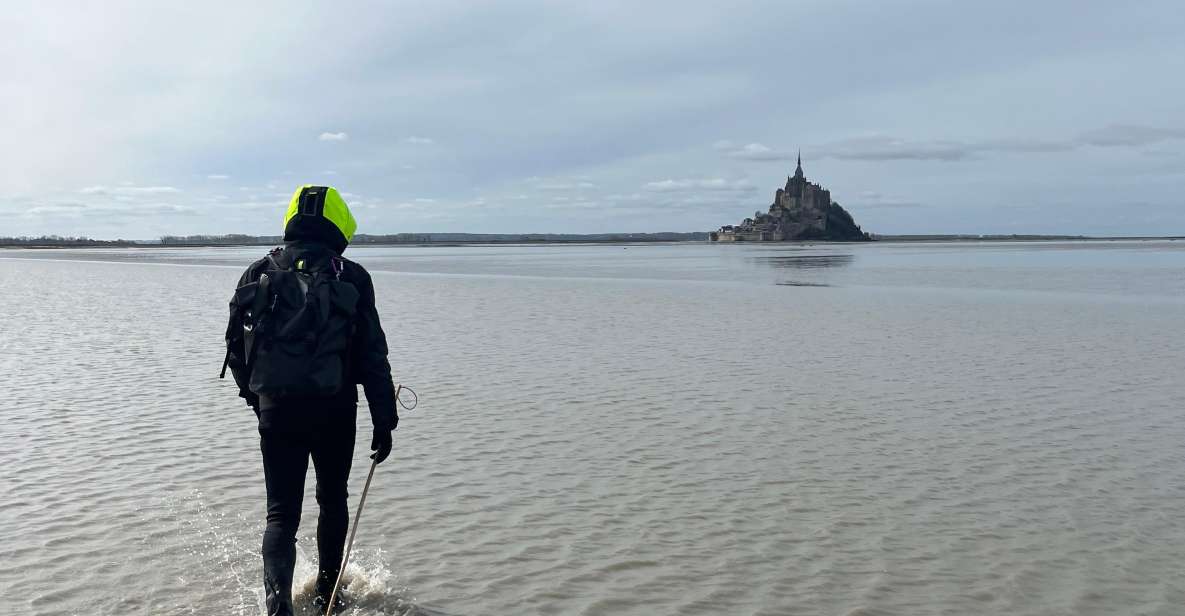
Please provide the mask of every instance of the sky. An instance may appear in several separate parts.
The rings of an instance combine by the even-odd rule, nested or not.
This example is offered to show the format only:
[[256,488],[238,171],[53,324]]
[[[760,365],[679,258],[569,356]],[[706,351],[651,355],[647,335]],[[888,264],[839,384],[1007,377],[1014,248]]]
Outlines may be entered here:
[[1056,233],[1102,235],[1185,235],[1185,7],[1179,0],[1130,2],[779,1],[775,2],[500,2],[27,2],[9,2],[0,16],[0,125],[7,139],[0,151],[0,237],[47,234],[148,240],[167,234],[280,234],[285,206],[299,184],[335,185],[351,204],[361,233],[442,232],[617,232],[708,231],[767,209],[801,150],[806,176],[826,187],[866,230],[876,233]]

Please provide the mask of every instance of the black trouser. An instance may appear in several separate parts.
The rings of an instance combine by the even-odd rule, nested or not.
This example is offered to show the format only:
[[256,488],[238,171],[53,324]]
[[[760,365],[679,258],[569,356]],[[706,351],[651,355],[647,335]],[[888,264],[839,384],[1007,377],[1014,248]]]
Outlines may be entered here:
[[259,426],[267,494],[267,522],[262,544],[266,603],[269,616],[287,616],[292,614],[291,590],[296,554],[296,534],[300,520],[308,460],[312,458],[316,474],[316,499],[320,508],[317,532],[319,571],[318,592],[330,591],[339,571],[348,525],[347,484],[354,448],[356,411],[356,407],[342,410],[270,409],[261,412]]

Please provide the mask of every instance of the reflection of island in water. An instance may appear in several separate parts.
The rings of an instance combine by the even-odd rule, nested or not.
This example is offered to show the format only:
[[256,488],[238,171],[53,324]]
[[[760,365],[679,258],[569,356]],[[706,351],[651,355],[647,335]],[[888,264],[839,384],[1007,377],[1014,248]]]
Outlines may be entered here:
[[833,285],[825,283],[808,282],[791,280],[787,280],[774,283],[778,286],[805,287],[829,287]]
[[748,261],[762,268],[768,268],[793,276],[793,278],[779,276],[775,282],[778,286],[801,287],[831,287],[826,271],[846,267],[855,262],[855,255],[850,253],[826,254],[781,254],[773,256],[749,257]]
[[748,260],[758,264],[777,269],[814,270],[845,267],[854,262],[855,258],[853,254],[815,254],[811,255],[785,255],[765,257],[753,257]]

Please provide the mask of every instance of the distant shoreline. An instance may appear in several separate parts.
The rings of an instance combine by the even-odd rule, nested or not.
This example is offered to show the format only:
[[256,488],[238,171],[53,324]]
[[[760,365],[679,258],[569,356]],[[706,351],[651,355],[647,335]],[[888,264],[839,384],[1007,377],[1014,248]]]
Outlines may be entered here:
[[1147,241],[1159,240],[1167,241],[1185,240],[1185,236],[1089,236],[1067,235],[873,235],[874,240],[888,242],[921,242],[930,241],[951,242],[974,241],[1017,241],[1021,242],[1032,241]]
[[[592,235],[510,234],[449,234],[415,234],[415,239],[407,238],[390,239],[379,236],[356,238],[352,246],[452,247],[494,245],[612,245],[708,242],[707,233],[601,234]],[[240,237],[233,238],[214,238],[194,241],[178,238],[164,241],[96,240],[85,238],[0,238],[0,249],[139,248],[198,248],[272,246],[283,245],[281,237]],[[873,241],[891,243],[943,242],[947,243],[970,242],[1115,241],[1174,241],[1185,240],[1185,236],[1090,236],[1068,235],[967,235],[945,234],[923,235],[874,235]],[[814,240],[783,242],[740,242],[740,244],[772,245],[785,244],[844,244],[853,242]]]

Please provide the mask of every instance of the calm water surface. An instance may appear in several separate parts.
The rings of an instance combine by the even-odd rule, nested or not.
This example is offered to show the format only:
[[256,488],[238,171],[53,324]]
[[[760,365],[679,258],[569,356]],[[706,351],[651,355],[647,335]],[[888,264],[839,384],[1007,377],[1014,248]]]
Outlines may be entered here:
[[[820,615],[1071,614],[1181,615],[1185,606],[1185,242],[687,246],[352,247],[347,254],[372,270],[397,380],[416,387],[422,402],[400,422],[393,459],[380,467],[361,523],[350,577],[354,614]],[[4,613],[22,615],[259,614],[264,492],[254,416],[218,378],[227,301],[240,272],[263,248],[0,251],[0,586]],[[297,595],[307,598],[315,567],[315,505],[309,480]],[[350,501],[355,504],[365,476],[370,430],[361,424]]]

